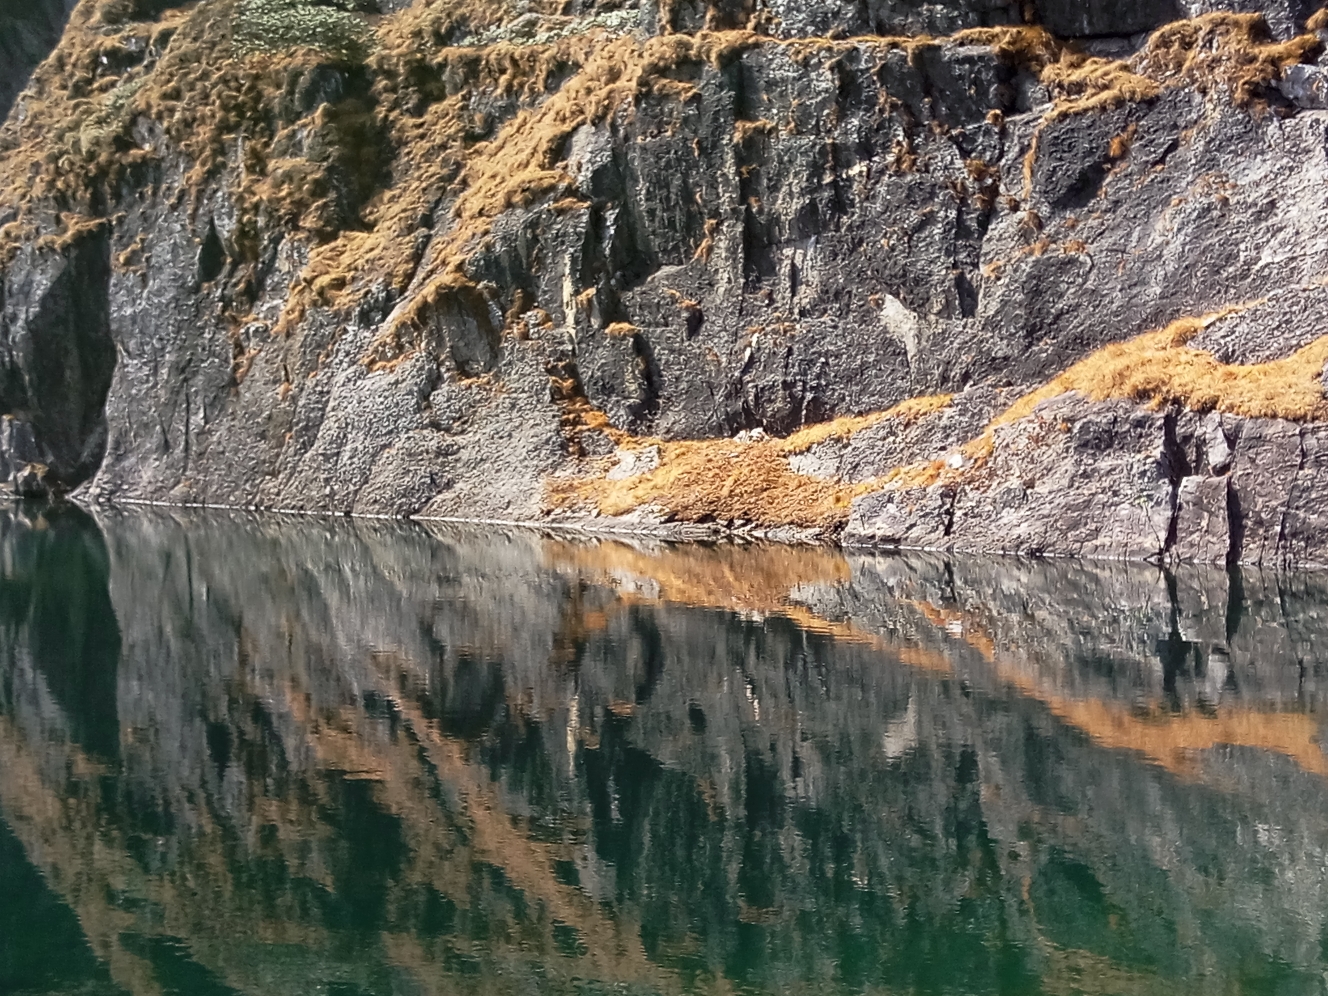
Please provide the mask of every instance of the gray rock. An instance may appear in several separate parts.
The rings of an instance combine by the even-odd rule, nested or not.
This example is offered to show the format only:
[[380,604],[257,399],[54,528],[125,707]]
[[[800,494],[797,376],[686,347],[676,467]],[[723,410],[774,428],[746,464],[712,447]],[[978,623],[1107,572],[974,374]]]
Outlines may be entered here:
[[1053,33],[1065,37],[1115,35],[1128,35],[1150,30],[1185,16],[1180,5],[1185,0],[1033,0],[1040,22]]
[[954,495],[950,489],[937,486],[928,488],[912,488],[879,492],[856,501],[848,525],[840,539],[847,546],[932,550],[945,548],[952,531]]
[[18,95],[26,85],[32,72],[57,44],[67,19],[78,0],[24,0],[17,2],[10,1],[0,7],[0,122],[7,116]]
[[29,465],[49,463],[49,458],[37,445],[32,425],[11,415],[0,417],[0,481],[12,483],[23,469]]
[[1315,110],[1328,109],[1328,72],[1319,66],[1297,65],[1288,68],[1279,84],[1279,89],[1286,98],[1301,108]]
[[1265,568],[1328,568],[1328,430],[1325,426],[1147,411],[1125,402],[1089,403],[1071,394],[1042,404],[1030,417],[996,430],[991,457],[972,470],[929,488],[925,502],[912,490],[887,489],[858,499],[842,539],[849,545],[906,546],[912,537],[926,537],[915,545],[933,549],[1219,564],[1236,563]]
[[4,413],[26,424],[21,443],[13,436],[7,441],[23,450],[15,459],[26,462],[38,453],[49,467],[51,478],[71,487],[87,479],[102,462],[107,432],[106,404],[117,352],[111,334],[110,267],[110,239],[104,231],[87,236],[60,253],[28,247],[0,278],[0,377],[4,384],[2,406]]
[[1229,480],[1224,477],[1187,476],[1182,479],[1177,491],[1175,535],[1168,554],[1178,561],[1211,564],[1224,564],[1232,554],[1232,532],[1229,514],[1230,492]]
[[950,547],[965,550],[991,549],[1037,555],[1098,557],[1103,559],[1156,560],[1165,552],[1175,507],[1173,477],[1175,473],[1170,418],[1122,402],[1091,405],[1071,395],[1043,405],[1029,418],[997,430],[993,455],[985,466],[973,472],[978,483],[957,489]]
[[1231,364],[1255,364],[1283,358],[1316,340],[1323,333],[1322,316],[1328,312],[1328,285],[1316,282],[1309,285],[1278,289],[1245,309],[1215,322],[1189,342],[1192,347],[1210,352],[1221,362]]

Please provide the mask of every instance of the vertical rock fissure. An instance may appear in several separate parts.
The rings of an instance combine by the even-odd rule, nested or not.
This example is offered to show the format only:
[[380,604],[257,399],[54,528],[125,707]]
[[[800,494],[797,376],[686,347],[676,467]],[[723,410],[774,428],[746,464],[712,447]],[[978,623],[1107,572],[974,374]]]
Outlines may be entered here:
[[1229,544],[1227,554],[1227,564],[1233,567],[1240,562],[1243,551],[1245,528],[1245,521],[1239,494],[1237,490],[1228,479],[1227,493],[1227,516],[1229,536]]
[[1163,459],[1170,487],[1170,518],[1162,546],[1157,556],[1163,562],[1176,548],[1179,532],[1181,509],[1180,490],[1183,481],[1190,473],[1189,459],[1177,436],[1178,413],[1174,408],[1165,415],[1163,426]]
[[1279,512],[1276,547],[1277,565],[1280,569],[1290,567],[1294,561],[1287,547],[1287,522],[1296,493],[1296,486],[1305,469],[1307,457],[1303,427],[1297,427],[1296,440],[1298,449],[1296,469],[1287,490],[1286,498]]
[[58,490],[71,489],[89,478],[101,465],[107,442],[106,402],[117,358],[110,327],[110,238],[105,231],[87,236],[66,250],[55,276],[45,287],[11,283],[5,296],[7,322],[0,323],[4,370],[0,380],[0,410],[12,418],[0,446],[0,474],[11,481],[28,464],[45,464],[48,484]]

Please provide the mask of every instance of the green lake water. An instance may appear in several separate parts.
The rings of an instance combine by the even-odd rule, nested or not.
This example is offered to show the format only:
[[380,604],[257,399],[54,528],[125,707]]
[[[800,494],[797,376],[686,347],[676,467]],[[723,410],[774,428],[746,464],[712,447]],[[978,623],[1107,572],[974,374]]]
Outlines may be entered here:
[[489,529],[157,511],[0,508],[0,985],[2,996],[49,994],[677,994],[1328,993],[1328,757],[1320,746],[1328,685],[1328,578],[1200,569],[859,554],[762,546],[683,546]]

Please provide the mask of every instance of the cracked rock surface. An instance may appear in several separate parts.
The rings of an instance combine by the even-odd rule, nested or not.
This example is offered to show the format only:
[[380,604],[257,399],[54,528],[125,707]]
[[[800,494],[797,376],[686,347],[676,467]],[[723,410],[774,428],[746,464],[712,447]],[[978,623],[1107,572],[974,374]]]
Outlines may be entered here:
[[842,538],[848,544],[1132,560],[1236,563],[1265,568],[1328,568],[1328,503],[1324,476],[1328,463],[1328,426],[1269,420],[1152,412],[1127,402],[1092,403],[1071,394],[1039,407],[1031,417],[997,429],[993,456],[973,479],[959,484],[876,492],[858,500]]

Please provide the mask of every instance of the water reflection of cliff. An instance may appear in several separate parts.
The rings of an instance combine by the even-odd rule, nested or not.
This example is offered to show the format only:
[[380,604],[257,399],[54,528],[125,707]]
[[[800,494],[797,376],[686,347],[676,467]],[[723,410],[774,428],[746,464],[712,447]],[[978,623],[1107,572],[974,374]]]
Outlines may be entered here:
[[1317,579],[917,558],[848,558],[818,550],[661,547],[344,522],[65,512],[0,516],[0,991],[81,993],[758,992],[1320,992],[1328,910],[1328,763],[1318,744],[1318,712],[1328,691],[1314,650],[1328,630],[1328,592]]

